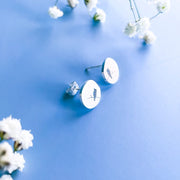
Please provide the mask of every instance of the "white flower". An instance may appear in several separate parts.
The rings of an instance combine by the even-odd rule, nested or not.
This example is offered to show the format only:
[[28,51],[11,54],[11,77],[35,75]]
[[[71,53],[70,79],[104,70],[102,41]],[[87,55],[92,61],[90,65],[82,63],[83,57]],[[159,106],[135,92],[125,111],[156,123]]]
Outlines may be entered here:
[[161,13],[163,13],[169,11],[170,7],[170,0],[159,0],[157,3],[157,10]]
[[21,125],[20,120],[12,118],[12,116],[10,116],[6,118],[1,121],[0,122],[0,130],[1,138],[4,139],[8,139],[16,137],[19,132],[20,132],[22,128]]
[[137,29],[136,24],[130,23],[128,23],[124,30],[124,33],[130,37],[134,37],[135,36],[137,32],[136,31]]
[[9,175],[3,175],[0,179],[1,180],[13,180],[11,176]]
[[25,161],[23,155],[20,154],[16,152],[12,154],[10,165],[4,168],[4,170],[9,172],[11,174],[13,171],[18,170],[22,171],[24,168]]
[[11,159],[13,152],[12,148],[9,143],[5,142],[4,142],[0,144],[0,167],[3,168],[6,166],[7,166],[11,163]]
[[54,7],[50,7],[48,12],[49,12],[50,17],[56,19],[63,16],[64,12],[63,14],[63,10],[62,12],[61,10],[56,7],[58,6],[52,6]]
[[106,15],[104,11],[105,10],[103,10],[99,8],[98,9],[97,7],[96,12],[93,18],[95,21],[101,21],[103,24],[106,20]]
[[92,9],[96,8],[98,0],[84,0],[85,4],[89,11],[92,11]]
[[75,8],[79,3],[79,1],[77,0],[68,0],[68,3],[71,8]]
[[26,130],[22,130],[19,134],[14,140],[15,141],[14,144],[14,149],[17,151],[24,149],[28,149],[28,148],[33,146],[32,140],[34,139],[33,135],[29,132],[31,131]]
[[136,23],[137,29],[137,31],[139,34],[140,35],[144,34],[147,30],[149,30],[151,23],[150,25],[150,21],[149,18],[145,17],[143,18],[142,18]]
[[148,31],[144,34],[143,39],[146,44],[152,44],[156,41],[156,37],[152,31]]
[[76,95],[79,89],[79,84],[78,86],[77,82],[73,81],[69,86],[69,87],[66,91],[66,93],[72,96]]

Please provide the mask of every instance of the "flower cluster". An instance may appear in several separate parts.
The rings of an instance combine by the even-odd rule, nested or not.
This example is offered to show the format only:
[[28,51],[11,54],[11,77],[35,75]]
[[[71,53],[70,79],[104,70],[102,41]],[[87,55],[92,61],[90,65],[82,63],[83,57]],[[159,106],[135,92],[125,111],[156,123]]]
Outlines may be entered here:
[[95,14],[92,15],[94,16],[92,16],[94,20],[94,21],[98,21],[104,23],[106,20],[106,14],[103,9],[97,8],[98,0],[84,0],[84,2],[89,12],[89,14],[91,13],[94,8],[95,10]]
[[[136,36],[136,35],[141,39],[143,39],[146,44],[152,44],[155,42],[156,38],[156,37],[152,31],[150,31],[151,21],[159,15],[166,12],[170,9],[170,0],[146,0],[150,3],[155,5],[157,10],[158,11],[156,15],[150,18],[146,17],[141,17],[135,1],[136,0],[129,0],[131,9],[133,13],[134,18],[134,22],[129,22],[126,26],[123,32],[131,38]],[[134,4],[134,8],[133,6]]]
[[48,12],[49,12],[50,17],[56,19],[63,16],[64,15],[63,11],[62,11],[59,9],[58,8],[56,5],[52,7],[50,7]]
[[[57,19],[58,18],[63,16],[64,15],[63,11],[58,8],[57,6],[58,0],[56,0],[55,4],[53,5],[55,6],[50,7],[48,11],[49,14],[51,18]],[[79,3],[79,1],[77,0],[67,0],[68,5],[72,8],[75,8]]]
[[[94,21],[96,21],[104,23],[106,19],[106,14],[103,9],[97,8],[97,6],[98,0],[84,0],[85,5],[87,8],[89,12],[89,15],[95,8],[95,12],[92,16],[92,19],[93,17]],[[57,19],[58,18],[63,16],[64,15],[63,11],[58,8],[57,5],[57,4],[59,0],[56,0],[55,4],[53,5],[55,6],[50,7],[48,12],[51,18]],[[68,5],[72,8],[75,8],[79,3],[79,1],[77,0],[67,0]]]
[[[33,142],[33,136],[30,131],[24,130],[23,130],[21,125],[20,120],[12,118],[12,116],[8,116],[10,117],[5,118],[1,121],[0,122],[0,136],[2,144],[1,142],[0,146],[0,167],[4,172],[8,172],[10,174],[15,171],[18,170],[22,171],[24,167],[25,161],[23,155],[17,152],[24,149],[28,149],[28,148],[33,146],[32,140]],[[3,175],[0,179],[1,180],[12,180],[12,177],[9,175]],[[10,139],[14,142],[14,146],[12,149],[12,146],[6,141],[4,140],[10,140]]]

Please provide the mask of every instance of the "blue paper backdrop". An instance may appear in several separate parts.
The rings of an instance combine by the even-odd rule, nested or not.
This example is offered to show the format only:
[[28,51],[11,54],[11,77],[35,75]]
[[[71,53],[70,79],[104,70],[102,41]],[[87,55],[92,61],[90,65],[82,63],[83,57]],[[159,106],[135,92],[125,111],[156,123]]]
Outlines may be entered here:
[[[24,129],[31,129],[35,137],[33,148],[23,152],[26,160],[26,166],[23,173],[16,173],[14,179],[19,180],[112,180],[180,180],[180,87],[179,30],[180,26],[179,15],[180,1],[176,0],[172,1],[171,11],[167,14],[160,16],[152,22],[152,29],[158,38],[156,43],[150,47],[143,46],[139,39],[130,39],[124,35],[122,31],[127,22],[132,19],[128,0],[101,0],[98,6],[104,9],[107,14],[106,24],[98,25],[92,22],[82,0],[76,9],[72,10],[68,7],[66,1],[62,0],[58,5],[64,12],[65,16],[55,21],[49,17],[47,12],[49,7],[53,5],[53,0],[46,1],[42,0],[35,1],[29,0],[15,0],[11,1],[2,0],[0,7],[0,20],[1,24],[0,33],[0,119],[11,115],[16,118],[20,118]],[[102,100],[98,107],[91,111],[87,111],[80,103],[78,95],[74,98],[67,98],[64,94],[67,84],[74,80],[81,85],[88,79],[97,80],[102,90]],[[116,85],[110,86],[104,83],[99,70],[92,70],[90,74],[85,74],[84,70],[86,66],[101,64],[105,58],[110,56],[118,62],[121,72],[121,78]],[[137,0],[142,16],[149,15],[154,15],[155,11],[153,7],[148,5],[143,0]]]

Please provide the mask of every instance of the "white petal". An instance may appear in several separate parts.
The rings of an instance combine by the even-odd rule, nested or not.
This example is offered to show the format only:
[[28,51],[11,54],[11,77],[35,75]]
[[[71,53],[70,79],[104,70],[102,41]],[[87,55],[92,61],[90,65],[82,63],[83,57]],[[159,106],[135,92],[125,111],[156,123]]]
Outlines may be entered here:
[[103,10],[99,8],[98,9],[97,7],[96,12],[93,18],[95,21],[101,21],[103,24],[106,20],[106,15],[104,11],[105,10]]
[[170,0],[159,0],[157,3],[157,10],[161,13],[163,13],[169,11],[170,7]]
[[11,164],[3,169],[7,170],[10,174],[13,172],[13,171],[18,170],[22,171],[24,168],[25,161],[23,155],[20,154],[16,152],[12,155],[11,162]]
[[4,142],[0,144],[0,165],[2,168],[6,166],[8,164],[10,164],[11,160],[11,159],[13,152],[12,148],[8,142]]
[[146,44],[152,44],[156,41],[156,37],[152,31],[148,31],[144,34],[143,39]]
[[77,0],[68,0],[68,3],[71,8],[75,8],[79,3],[79,1]]
[[96,8],[98,1],[99,0],[84,0],[85,4],[89,11],[91,11],[95,8]]
[[3,119],[0,123],[0,132],[5,132],[5,133],[3,137],[5,139],[13,138],[17,136],[16,135],[20,132],[22,128],[21,125],[20,120],[12,118],[12,116],[10,116],[8,117]]
[[0,179],[1,180],[13,180],[11,176],[9,175],[3,175]]
[[144,34],[145,32],[149,30],[151,23],[150,25],[150,21],[149,18],[145,17],[143,18],[142,18],[136,23],[137,29],[137,33],[140,35]]
[[17,148],[17,150],[25,149],[29,149],[28,148],[33,146],[33,143],[32,142],[34,138],[32,134],[30,133],[31,131],[26,130],[22,130],[19,134],[14,140],[17,144],[20,144],[20,147]]
[[56,19],[63,16],[64,12],[63,14],[63,10],[62,12],[61,10],[56,7],[58,6],[52,6],[54,7],[50,7],[48,12],[49,12],[50,17]]
[[124,33],[130,37],[130,38],[135,36],[137,32],[136,33],[137,27],[136,29],[136,24],[130,23],[128,23],[124,30]]

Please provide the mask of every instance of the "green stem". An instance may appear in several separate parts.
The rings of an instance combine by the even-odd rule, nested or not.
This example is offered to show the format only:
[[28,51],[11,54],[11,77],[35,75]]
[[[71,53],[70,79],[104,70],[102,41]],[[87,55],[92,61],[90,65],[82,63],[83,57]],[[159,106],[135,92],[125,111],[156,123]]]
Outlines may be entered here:
[[133,0],[133,2],[135,6],[136,11],[139,19],[140,21],[141,18],[137,5],[135,0]]
[[136,18],[136,17],[133,6],[132,7],[132,2],[133,1],[129,0],[131,11],[132,11],[135,22],[137,21]]
[[158,12],[158,13],[150,18],[150,20],[153,20],[154,19],[162,13],[160,12]]

